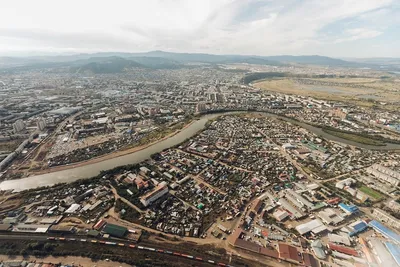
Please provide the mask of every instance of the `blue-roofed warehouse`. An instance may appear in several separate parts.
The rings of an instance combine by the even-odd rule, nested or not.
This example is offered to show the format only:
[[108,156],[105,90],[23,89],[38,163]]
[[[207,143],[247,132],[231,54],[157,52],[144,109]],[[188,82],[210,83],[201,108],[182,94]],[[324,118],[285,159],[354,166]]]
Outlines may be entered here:
[[397,245],[393,244],[389,242],[385,242],[385,245],[388,250],[389,251],[391,255],[399,266],[400,266],[400,247]]
[[373,220],[369,222],[369,226],[373,228],[373,229],[381,234],[386,237],[390,239],[394,242],[398,244],[400,244],[400,235],[399,235],[386,227],[377,221],[375,220]]
[[343,203],[340,203],[338,206],[346,213],[350,215],[351,214],[357,213],[359,210],[357,206],[353,205],[347,205]]
[[349,228],[352,230],[349,234],[350,237],[354,236],[368,228],[368,225],[363,221],[358,221],[350,225],[349,224]]

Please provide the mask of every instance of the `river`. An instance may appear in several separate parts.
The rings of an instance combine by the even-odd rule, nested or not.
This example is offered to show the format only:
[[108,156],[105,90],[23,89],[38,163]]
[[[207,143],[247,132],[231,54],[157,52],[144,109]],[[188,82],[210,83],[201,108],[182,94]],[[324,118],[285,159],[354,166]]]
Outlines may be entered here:
[[[207,122],[212,119],[222,115],[231,114],[236,112],[227,112],[223,113],[203,115],[200,119],[195,121],[175,135],[139,151],[129,154],[95,163],[55,172],[32,176],[20,179],[4,181],[0,183],[0,190],[11,190],[20,191],[45,186],[50,186],[59,183],[73,182],[79,179],[88,178],[98,175],[103,170],[107,170],[119,166],[130,164],[138,163],[147,159],[153,154],[176,145],[193,136],[200,131],[204,129]],[[327,139],[367,149],[392,150],[400,150],[400,145],[390,144],[386,146],[372,146],[361,144],[340,138],[326,133],[319,128],[300,122],[288,118],[266,113],[262,113],[268,116],[281,118],[287,121],[300,126],[310,131]]]

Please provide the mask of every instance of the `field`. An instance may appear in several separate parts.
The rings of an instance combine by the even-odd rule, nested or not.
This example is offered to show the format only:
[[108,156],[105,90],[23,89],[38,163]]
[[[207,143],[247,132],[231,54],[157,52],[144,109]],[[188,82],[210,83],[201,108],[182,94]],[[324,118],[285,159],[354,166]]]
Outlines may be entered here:
[[254,86],[268,91],[308,96],[328,100],[345,101],[367,107],[370,107],[381,102],[387,103],[385,107],[388,109],[394,109],[400,100],[400,81],[393,78],[320,78],[304,78],[286,77],[284,78],[273,78],[255,82]]
[[381,194],[373,189],[370,188],[364,185],[363,185],[359,188],[358,188],[360,191],[368,195],[376,200],[379,200],[383,198],[382,194]]

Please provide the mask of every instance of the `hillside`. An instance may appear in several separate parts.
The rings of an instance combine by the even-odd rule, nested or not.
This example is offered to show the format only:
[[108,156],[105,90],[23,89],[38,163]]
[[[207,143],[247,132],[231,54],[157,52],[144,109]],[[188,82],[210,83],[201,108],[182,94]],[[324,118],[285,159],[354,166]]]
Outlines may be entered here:
[[97,58],[89,59],[90,63],[85,64],[79,67],[72,68],[73,72],[81,73],[85,73],[87,72],[97,74],[116,73],[120,73],[128,69],[137,68],[142,68],[144,66],[134,61],[118,57],[104,57],[102,58]]

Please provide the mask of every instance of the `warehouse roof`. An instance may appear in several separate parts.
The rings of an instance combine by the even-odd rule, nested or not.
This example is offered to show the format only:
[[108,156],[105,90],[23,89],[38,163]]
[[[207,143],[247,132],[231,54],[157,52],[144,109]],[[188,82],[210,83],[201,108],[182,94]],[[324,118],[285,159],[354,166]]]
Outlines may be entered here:
[[0,224],[0,231],[7,231],[11,230],[12,226],[11,224]]
[[128,231],[129,230],[125,227],[124,227],[117,225],[108,223],[104,228],[103,230],[104,232],[116,237],[121,237],[125,236],[125,235]]
[[297,226],[296,229],[301,235],[305,234],[311,231],[317,234],[323,231],[327,230],[326,226],[323,224],[321,220],[317,219],[316,219],[314,220],[313,220],[303,224]]
[[312,255],[308,253],[303,253],[304,265],[304,266],[313,267],[317,267],[319,266],[318,262],[313,255]]
[[337,251],[345,254],[355,256],[359,256],[358,252],[356,250],[342,246],[336,245],[332,243],[329,243],[328,246],[331,250]]
[[400,247],[397,245],[393,244],[389,242],[385,242],[385,245],[388,250],[398,265],[400,266]]
[[291,246],[286,244],[280,243],[279,244],[278,248],[279,252],[279,256],[281,259],[292,260],[290,261],[301,262],[302,260],[302,259],[296,247]]
[[380,233],[386,237],[390,239],[394,242],[398,244],[400,244],[400,236],[396,233],[386,227],[377,221],[375,220],[373,220],[369,222],[369,226],[370,226]]

